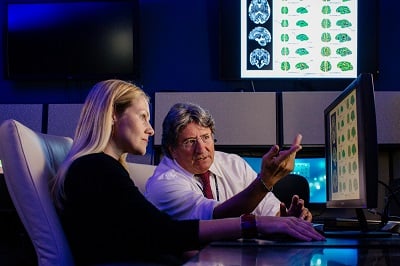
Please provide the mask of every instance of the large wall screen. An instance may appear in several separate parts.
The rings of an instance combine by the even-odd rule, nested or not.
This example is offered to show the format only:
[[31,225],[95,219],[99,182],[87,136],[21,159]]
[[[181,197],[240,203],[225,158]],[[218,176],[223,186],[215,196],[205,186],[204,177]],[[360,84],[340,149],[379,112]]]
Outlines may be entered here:
[[241,64],[240,74],[242,78],[353,78],[357,77],[358,10],[357,0],[281,0],[277,1],[257,0],[241,0],[240,14],[241,18]]

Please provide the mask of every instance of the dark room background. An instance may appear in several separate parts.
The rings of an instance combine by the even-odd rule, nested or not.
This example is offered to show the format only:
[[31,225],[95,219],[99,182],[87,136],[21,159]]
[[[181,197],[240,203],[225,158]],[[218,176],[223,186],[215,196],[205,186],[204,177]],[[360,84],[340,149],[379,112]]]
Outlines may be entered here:
[[[198,92],[252,91],[253,87],[257,91],[281,91],[279,83],[273,84],[259,80],[249,81],[226,81],[219,78],[219,1],[215,0],[140,0],[140,69],[141,75],[137,83],[141,84],[151,97],[157,91],[194,91]],[[4,58],[5,45],[6,3],[18,1],[7,0],[1,0],[0,9],[0,17],[2,33],[0,37],[1,52],[0,57],[0,103],[82,103],[88,91],[95,81],[42,82],[12,81],[5,79]],[[400,57],[397,47],[400,40],[400,23],[397,18],[400,5],[397,1],[379,0],[377,10],[371,11],[378,15],[378,54],[379,74],[375,82],[375,90],[394,91],[400,90],[397,80]],[[35,2],[32,0],[24,0],[24,2]],[[293,89],[302,90],[301,86]],[[320,88],[311,88],[317,90]]]

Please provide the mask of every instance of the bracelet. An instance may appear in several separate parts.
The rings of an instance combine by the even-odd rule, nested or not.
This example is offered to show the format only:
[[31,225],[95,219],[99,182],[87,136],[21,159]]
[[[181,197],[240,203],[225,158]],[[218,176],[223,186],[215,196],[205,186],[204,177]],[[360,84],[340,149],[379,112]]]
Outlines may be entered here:
[[262,184],[268,192],[272,192],[273,190],[273,186],[270,188],[268,188],[266,184],[263,179],[262,179],[260,175],[258,175],[258,177]]
[[241,225],[242,237],[243,239],[247,239],[256,238],[258,235],[256,222],[255,215],[253,214],[244,214],[240,216],[241,220]]

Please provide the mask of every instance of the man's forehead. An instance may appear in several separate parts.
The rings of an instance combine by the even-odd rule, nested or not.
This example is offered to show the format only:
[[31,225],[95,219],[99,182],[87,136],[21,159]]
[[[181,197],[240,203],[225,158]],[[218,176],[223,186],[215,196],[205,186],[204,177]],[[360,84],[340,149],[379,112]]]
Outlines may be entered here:
[[200,125],[193,123],[191,123],[181,130],[179,135],[182,137],[195,137],[198,135],[202,135],[206,134],[211,133],[211,129],[208,127],[204,127]]

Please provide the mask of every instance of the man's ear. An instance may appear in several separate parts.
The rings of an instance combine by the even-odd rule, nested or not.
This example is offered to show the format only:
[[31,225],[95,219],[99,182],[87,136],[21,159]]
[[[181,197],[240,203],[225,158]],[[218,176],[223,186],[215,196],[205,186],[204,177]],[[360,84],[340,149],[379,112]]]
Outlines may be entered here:
[[175,149],[171,146],[169,146],[168,149],[171,155],[171,157],[175,159]]

